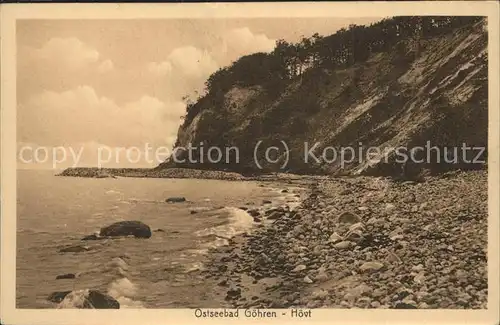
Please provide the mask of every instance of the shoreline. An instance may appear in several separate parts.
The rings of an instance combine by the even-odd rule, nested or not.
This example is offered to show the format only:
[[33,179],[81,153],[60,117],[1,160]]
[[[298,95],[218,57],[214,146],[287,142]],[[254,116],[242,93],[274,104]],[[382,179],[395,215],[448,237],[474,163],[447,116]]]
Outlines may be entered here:
[[208,280],[218,283],[216,290],[231,308],[371,308],[422,309],[448,308],[455,309],[486,309],[488,293],[486,251],[487,243],[484,235],[487,231],[487,197],[484,189],[487,185],[487,173],[483,171],[453,173],[438,177],[431,177],[424,183],[409,182],[397,183],[382,178],[364,177],[343,180],[333,179],[311,180],[308,197],[292,213],[283,213],[267,225],[258,227],[252,232],[235,236],[228,245],[214,249],[203,273]]
[[236,172],[213,170],[208,170],[184,168],[167,168],[163,169],[147,168],[109,168],[87,167],[72,167],[66,169],[54,176],[71,177],[94,178],[116,178],[121,177],[144,178],[160,178],[183,179],[208,179],[232,181],[259,181],[264,182],[268,181],[273,182],[278,181],[319,179],[329,177],[325,175],[305,175],[281,173],[271,173],[252,176],[245,176]]

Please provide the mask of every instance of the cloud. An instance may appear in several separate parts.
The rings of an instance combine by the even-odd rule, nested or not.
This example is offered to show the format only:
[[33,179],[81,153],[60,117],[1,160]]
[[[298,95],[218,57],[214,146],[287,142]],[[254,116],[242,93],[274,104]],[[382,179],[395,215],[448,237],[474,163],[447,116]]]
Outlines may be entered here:
[[205,79],[212,73],[218,69],[219,65],[212,57],[208,51],[199,49],[193,46],[186,46],[177,48],[171,51],[164,61],[160,62],[150,62],[147,67],[149,72],[162,76],[169,74],[173,79],[182,79],[187,78],[196,80]]
[[18,131],[19,141],[55,145],[63,145],[67,143],[76,143],[94,141],[112,146],[142,146],[146,143],[153,145],[173,145],[171,138],[175,135],[182,116],[185,112],[185,104],[181,102],[164,102],[154,97],[148,96],[143,96],[137,100],[120,105],[111,99],[103,96],[99,96],[91,86],[81,86],[70,90],[61,92],[45,91],[33,96],[25,103],[20,105],[18,109]]
[[172,71],[172,65],[169,61],[166,61],[162,62],[153,62],[149,63],[147,67],[148,71],[154,74],[159,76],[163,76],[166,75]]
[[81,69],[87,65],[98,61],[100,56],[98,51],[88,46],[77,38],[72,37],[70,38],[52,38],[49,40],[40,48],[32,50],[32,55],[34,59],[39,60],[48,61],[62,66],[63,69],[74,70]]
[[98,69],[98,72],[102,73],[106,73],[113,70],[114,69],[114,65],[112,61],[108,59],[100,63],[97,69]]
[[239,56],[246,55],[259,52],[270,52],[274,49],[275,45],[275,40],[269,38],[264,34],[255,34],[247,27],[230,30],[224,37],[226,45],[228,49],[228,54],[233,55]]
[[207,76],[217,70],[218,65],[211,56],[208,51],[203,51],[192,46],[186,46],[188,47],[175,48],[170,54],[168,58],[174,68],[177,68],[184,75],[197,78]]

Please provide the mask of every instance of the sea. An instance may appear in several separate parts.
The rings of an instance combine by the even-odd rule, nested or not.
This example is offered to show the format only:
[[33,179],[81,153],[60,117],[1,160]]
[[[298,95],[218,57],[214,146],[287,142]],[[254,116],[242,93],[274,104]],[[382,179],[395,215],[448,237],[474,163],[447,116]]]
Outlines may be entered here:
[[[120,302],[120,308],[200,308],[219,307],[223,305],[223,297],[214,296],[215,284],[204,278],[202,271],[214,248],[228,244],[228,238],[257,228],[254,219],[243,208],[269,208],[286,204],[292,206],[299,204],[301,188],[287,188],[284,183],[274,185],[268,182],[185,179],[136,178],[85,178],[56,176],[57,170],[18,170],[17,181],[16,308],[60,308],[61,304],[52,303],[46,299],[52,292],[91,289],[109,294]],[[137,220],[149,225],[154,234],[149,239],[125,238],[85,241],[80,240],[85,236],[96,233],[104,226],[123,220]],[[84,246],[85,252],[59,252],[63,248],[76,245]],[[176,196],[186,197],[186,203],[167,203],[165,199]],[[56,279],[57,275],[76,274],[74,279]]]

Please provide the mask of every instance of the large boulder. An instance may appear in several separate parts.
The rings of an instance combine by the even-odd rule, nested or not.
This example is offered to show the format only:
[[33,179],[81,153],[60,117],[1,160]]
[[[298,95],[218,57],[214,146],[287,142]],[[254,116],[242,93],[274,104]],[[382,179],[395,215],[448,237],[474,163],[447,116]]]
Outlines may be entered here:
[[166,202],[169,203],[176,203],[185,202],[186,200],[186,198],[184,197],[170,197],[166,199]]
[[87,290],[78,290],[70,292],[66,294],[63,300],[59,303],[58,308],[68,308],[91,309],[119,309],[120,305],[118,301],[112,297],[108,295],[95,290],[85,289]]
[[100,236],[106,237],[129,236],[131,235],[137,238],[150,238],[152,234],[149,226],[140,221],[120,221],[103,228],[100,231]]

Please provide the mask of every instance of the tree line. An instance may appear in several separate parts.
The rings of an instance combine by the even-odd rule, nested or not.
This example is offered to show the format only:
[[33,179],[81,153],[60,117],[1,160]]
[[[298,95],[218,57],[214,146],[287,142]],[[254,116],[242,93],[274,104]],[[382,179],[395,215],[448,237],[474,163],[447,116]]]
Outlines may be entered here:
[[[276,41],[275,49],[270,53],[257,53],[241,57],[231,65],[220,69],[211,75],[206,82],[206,94],[215,98],[223,94],[233,86],[245,86],[262,85],[279,82],[286,82],[302,75],[306,71],[312,68],[334,69],[339,68],[345,68],[366,60],[374,53],[393,51],[395,45],[404,40],[410,45],[414,54],[418,56],[420,45],[422,40],[448,33],[452,30],[463,26],[481,21],[484,17],[456,16],[400,16],[384,19],[368,26],[351,24],[348,28],[342,28],[334,34],[329,36],[322,36],[316,33],[310,37],[303,37],[300,41],[295,43],[280,39]],[[188,120],[196,115],[201,108],[196,108],[197,104],[193,102],[188,105],[186,117]]]

